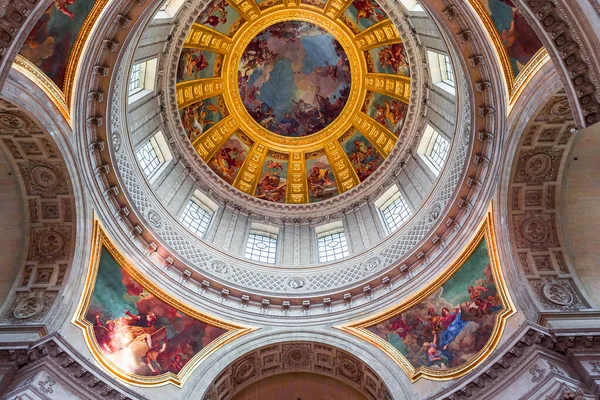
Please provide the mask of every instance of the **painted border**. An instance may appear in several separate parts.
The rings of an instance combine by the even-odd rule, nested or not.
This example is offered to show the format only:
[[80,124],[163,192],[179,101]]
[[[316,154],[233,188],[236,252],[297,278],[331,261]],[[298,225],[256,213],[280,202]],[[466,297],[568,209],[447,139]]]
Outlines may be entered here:
[[[479,365],[494,351],[502,336],[507,319],[516,312],[499,265],[497,245],[495,238],[491,204],[485,216],[476,233],[462,252],[428,287],[399,304],[365,319],[334,327],[351,334],[370,343],[386,353],[390,357],[402,368],[412,382],[424,377],[433,380],[442,381],[456,379],[468,373]],[[456,272],[473,253],[482,240],[486,240],[494,279],[497,285],[498,292],[505,307],[496,316],[496,320],[492,334],[485,345],[474,358],[458,367],[443,371],[433,369],[422,366],[416,368],[397,350],[385,340],[365,329],[367,326],[371,326],[401,313],[420,303],[437,290]]]
[[[160,386],[170,384],[181,387],[200,363],[210,355],[226,344],[244,335],[261,328],[238,325],[210,316],[188,306],[164,293],[149,279],[138,271],[133,264],[120,253],[107,236],[99,220],[95,217],[91,245],[91,253],[89,267],[84,289],[76,314],[71,322],[82,330],[86,343],[98,363],[119,379],[129,384],[144,387]],[[129,373],[124,371],[106,357],[96,341],[93,330],[93,324],[86,320],[85,316],[88,310],[96,280],[100,258],[101,251],[104,246],[126,272],[149,292],[165,303],[191,317],[229,331],[213,341],[193,357],[182,369],[177,375],[169,372],[156,376],[143,376]]]

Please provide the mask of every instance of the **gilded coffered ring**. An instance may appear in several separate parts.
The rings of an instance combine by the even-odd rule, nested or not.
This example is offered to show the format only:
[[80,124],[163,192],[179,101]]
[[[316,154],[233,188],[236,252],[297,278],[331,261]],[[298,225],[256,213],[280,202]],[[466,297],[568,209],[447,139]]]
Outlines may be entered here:
[[193,25],[185,40],[177,70],[177,98],[182,124],[196,151],[216,174],[242,192],[270,202],[298,204],[317,202],[332,198],[357,186],[374,172],[390,154],[401,132],[410,99],[410,73],[403,42],[396,28],[385,12],[374,2],[343,2],[284,4],[272,2],[233,4],[218,0],[210,3]]

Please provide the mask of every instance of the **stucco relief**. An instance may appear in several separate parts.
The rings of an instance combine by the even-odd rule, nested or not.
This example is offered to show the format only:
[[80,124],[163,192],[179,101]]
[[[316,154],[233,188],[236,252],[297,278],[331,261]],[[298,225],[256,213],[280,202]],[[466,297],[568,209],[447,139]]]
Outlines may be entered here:
[[533,214],[517,215],[513,216],[513,222],[516,228],[515,233],[518,248],[532,248],[538,250],[557,246],[558,242],[556,234],[556,226],[553,215],[539,214]]
[[42,321],[56,299],[67,274],[69,268],[74,246],[73,204],[74,200],[67,169],[63,160],[58,156],[59,152],[50,136],[45,132],[25,113],[7,101],[0,100],[0,144],[11,157],[25,190],[22,194],[28,211],[30,231],[29,248],[18,280],[19,284],[0,320],[19,324]]
[[559,163],[562,155],[562,150],[556,150],[549,148],[538,147],[532,150],[524,150],[520,153],[517,168],[516,182],[526,182],[530,184],[535,184],[543,182],[556,180],[558,172]]

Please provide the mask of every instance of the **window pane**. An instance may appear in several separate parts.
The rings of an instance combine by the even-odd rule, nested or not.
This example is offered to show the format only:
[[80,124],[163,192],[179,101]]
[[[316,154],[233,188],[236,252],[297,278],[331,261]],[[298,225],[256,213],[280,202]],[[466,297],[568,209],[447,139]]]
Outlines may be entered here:
[[207,211],[202,207],[193,199],[191,199],[186,206],[180,218],[181,223],[199,237],[203,237],[210,223],[212,216],[212,212]]
[[140,64],[136,64],[134,65],[133,65],[129,82],[129,93],[135,92],[139,89],[141,88],[141,66]]
[[325,262],[332,261],[343,258],[349,255],[348,247],[345,235],[343,231],[324,235],[319,237],[317,241],[319,257],[319,262]]
[[153,143],[156,140],[153,138],[148,141],[141,147],[137,150],[136,154],[139,161],[141,167],[144,173],[148,178],[152,176],[160,167],[163,163],[163,159],[162,154],[159,149],[157,144]]
[[448,154],[449,148],[449,144],[447,140],[441,135],[437,132],[434,132],[431,140],[433,142],[427,155],[428,158],[432,163],[435,169],[436,174],[439,174]]
[[451,63],[449,58],[448,56],[444,56],[445,67],[446,73],[447,78],[445,82],[450,85],[454,87],[454,76]]
[[393,232],[401,226],[404,222],[410,218],[411,212],[406,202],[399,192],[395,196],[397,198],[385,208],[381,210],[383,216],[388,229],[390,233]]
[[245,256],[247,258],[256,261],[274,264],[275,262],[277,238],[276,237],[266,233],[249,233]]

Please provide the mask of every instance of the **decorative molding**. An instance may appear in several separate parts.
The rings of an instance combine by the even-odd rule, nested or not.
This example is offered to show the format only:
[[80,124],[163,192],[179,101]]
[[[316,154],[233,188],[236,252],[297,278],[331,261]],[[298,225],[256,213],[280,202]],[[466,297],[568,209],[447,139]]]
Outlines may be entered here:
[[518,0],[514,2],[537,32],[542,31],[539,36],[546,41],[546,45],[552,52],[556,60],[560,61],[564,70],[565,80],[570,80],[573,95],[578,101],[577,105],[583,116],[583,121],[586,127],[600,121],[600,105],[598,97],[600,90],[600,73],[598,65],[592,54],[596,54],[597,49],[589,48],[585,38],[588,34],[584,29],[587,25],[589,34],[594,33],[582,11],[578,10],[579,15],[574,15],[574,10],[580,6],[568,4],[562,0],[553,1],[541,0]]
[[0,142],[18,173],[17,177],[21,182],[29,223],[29,249],[23,260],[20,273],[12,292],[5,303],[0,321],[0,325],[13,324],[41,324],[54,303],[63,286],[70,269],[75,245],[75,223],[73,214],[75,201],[66,164],[50,135],[44,130],[28,115],[16,106],[4,100],[0,100]]
[[[34,384],[46,394],[51,394],[52,387],[56,385],[68,388],[74,397],[89,400],[133,400],[141,397],[125,386],[115,381],[113,377],[102,371],[72,347],[58,331],[34,342],[20,343],[0,343],[0,366],[14,368],[14,373],[7,389],[2,395],[9,397],[16,396],[28,390]],[[44,371],[53,375],[46,375],[39,384],[34,378],[39,376],[38,371]]]
[[515,153],[508,190],[508,222],[511,232],[515,257],[529,283],[541,311],[554,311],[559,312],[589,309],[590,305],[580,291],[566,249],[561,242],[558,223],[557,200],[562,183],[564,165],[575,136],[575,125],[566,95],[562,92],[553,96],[537,112],[525,128]]
[[367,365],[354,355],[328,344],[309,342],[292,341],[274,344],[262,347],[245,354],[232,363],[218,375],[204,395],[202,400],[228,400],[245,388],[254,383],[271,376],[287,373],[307,372],[331,377],[361,391],[367,399],[382,400],[389,400],[393,398],[382,379]]

